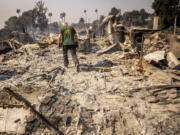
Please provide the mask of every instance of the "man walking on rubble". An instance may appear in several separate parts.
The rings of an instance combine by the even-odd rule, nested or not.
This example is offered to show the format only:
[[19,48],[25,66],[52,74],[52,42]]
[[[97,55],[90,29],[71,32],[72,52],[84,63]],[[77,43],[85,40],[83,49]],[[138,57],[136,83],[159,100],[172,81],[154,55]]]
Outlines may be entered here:
[[68,67],[69,62],[68,59],[68,50],[70,50],[71,54],[77,70],[78,73],[79,71],[79,63],[76,53],[76,49],[78,46],[78,40],[77,35],[75,30],[72,26],[68,26],[68,24],[66,23],[62,23],[62,27],[60,31],[59,37],[58,38],[58,42],[59,46],[62,45],[63,49],[64,65],[66,67]]

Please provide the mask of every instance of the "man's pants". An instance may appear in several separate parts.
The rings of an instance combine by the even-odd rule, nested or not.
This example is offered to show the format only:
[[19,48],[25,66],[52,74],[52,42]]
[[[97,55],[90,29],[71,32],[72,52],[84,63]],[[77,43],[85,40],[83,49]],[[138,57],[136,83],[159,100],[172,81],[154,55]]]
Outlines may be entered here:
[[77,66],[79,65],[78,57],[77,59],[76,51],[77,45],[63,45],[63,52],[64,62],[64,66],[66,66],[67,67],[69,63],[68,58],[68,50],[72,51],[71,52],[72,57],[76,67]]

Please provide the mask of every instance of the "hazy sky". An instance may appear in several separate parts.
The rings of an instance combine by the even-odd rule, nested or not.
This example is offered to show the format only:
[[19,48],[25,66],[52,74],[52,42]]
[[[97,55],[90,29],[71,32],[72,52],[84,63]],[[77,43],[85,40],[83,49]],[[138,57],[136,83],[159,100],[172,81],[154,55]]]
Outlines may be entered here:
[[[148,10],[146,11],[152,12],[151,5],[153,1],[154,0],[43,0],[48,8],[50,13],[51,11],[53,14],[52,20],[55,21],[59,21],[59,14],[62,12],[66,12],[67,18],[66,16],[66,20],[70,23],[73,22],[78,22],[80,17],[84,17],[83,10],[86,9],[88,15],[89,21],[94,21],[92,20],[96,19],[96,15],[94,11],[96,9],[98,9],[100,15],[107,15],[111,8],[115,6],[115,7],[119,8],[124,12],[130,10],[136,9],[140,9],[143,8]],[[16,9],[21,9],[21,11],[25,11],[33,8],[36,1],[39,1],[37,0],[0,0],[0,27],[1,29],[4,25],[4,21],[8,19],[11,16],[17,15],[16,13]]]

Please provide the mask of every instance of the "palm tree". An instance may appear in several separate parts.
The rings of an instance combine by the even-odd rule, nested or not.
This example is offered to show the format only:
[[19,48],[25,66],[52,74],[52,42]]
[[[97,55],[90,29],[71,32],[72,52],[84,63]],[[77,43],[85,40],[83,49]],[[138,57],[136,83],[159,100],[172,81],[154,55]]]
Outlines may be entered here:
[[16,12],[18,15],[19,17],[20,15],[21,10],[19,9],[17,9]]
[[87,26],[87,10],[84,10],[85,18],[86,18],[85,23],[86,21],[86,28]]
[[100,36],[99,24],[99,20],[98,9],[95,9],[95,12],[97,16],[98,29],[98,33]]
[[63,13],[60,13],[60,17],[63,23],[64,22],[65,22],[66,13],[65,12],[61,12]]
[[64,20],[65,23],[66,14],[67,13],[63,12]]
[[64,17],[62,12],[61,14],[60,12],[60,18],[63,22],[63,17]]
[[50,24],[51,24],[51,20],[52,14],[51,12],[49,13],[48,14],[50,20]]
[[87,12],[87,10],[84,10],[85,15]]
[[98,13],[98,9],[95,9],[95,13],[97,14],[97,20],[99,20]]

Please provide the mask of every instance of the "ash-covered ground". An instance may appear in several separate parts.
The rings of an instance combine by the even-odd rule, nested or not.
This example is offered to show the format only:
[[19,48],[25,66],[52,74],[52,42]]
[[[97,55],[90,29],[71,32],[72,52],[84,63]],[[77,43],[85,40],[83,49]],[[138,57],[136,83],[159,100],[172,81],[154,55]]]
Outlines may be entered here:
[[[69,57],[70,63],[69,68],[64,68],[62,50],[57,45],[53,44],[43,47],[35,45],[26,45],[18,49],[13,50],[5,54],[1,55],[0,70],[0,111],[0,131],[2,135],[16,134],[35,135],[52,135],[56,134],[73,135],[176,135],[180,134],[180,83],[179,70],[160,69],[143,61],[143,71],[139,65],[139,58],[131,52],[116,51],[111,53],[106,53],[100,56],[93,52],[87,53],[78,52],[78,56],[80,63],[80,73],[76,72],[71,56]],[[23,100],[21,102],[17,97],[10,94],[7,90],[7,88],[21,96],[30,103],[31,109]],[[40,116],[35,113],[32,108],[40,114]],[[94,50],[98,46],[93,46]],[[58,129],[61,133],[57,131]]]

